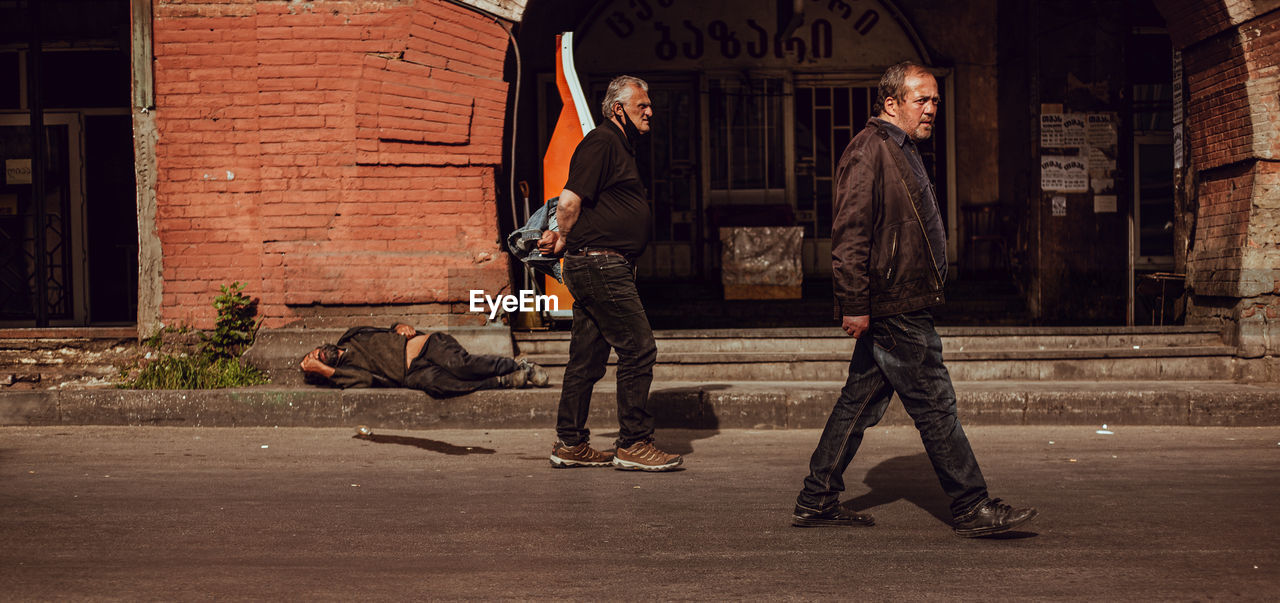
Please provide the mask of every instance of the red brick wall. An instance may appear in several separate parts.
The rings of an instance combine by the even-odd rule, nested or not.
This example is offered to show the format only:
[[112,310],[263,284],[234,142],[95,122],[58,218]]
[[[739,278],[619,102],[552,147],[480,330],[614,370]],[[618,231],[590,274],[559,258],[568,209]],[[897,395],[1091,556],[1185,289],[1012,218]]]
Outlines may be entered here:
[[1232,163],[1257,157],[1273,159],[1280,158],[1280,137],[1275,136],[1280,127],[1280,116],[1276,116],[1276,96],[1280,91],[1276,77],[1280,55],[1280,10],[1250,21],[1246,27],[1230,30],[1187,47],[1184,51],[1184,70],[1188,92],[1187,113],[1189,141],[1195,163],[1200,170],[1209,170]]
[[1194,276],[1194,288],[1198,294],[1214,296],[1235,296],[1241,274],[1243,250],[1247,242],[1255,172],[1252,164],[1238,164],[1232,167],[1216,171],[1213,176],[1201,180],[1197,192],[1200,208],[1198,215],[1192,256],[1188,269]]
[[501,165],[507,85],[502,79],[508,37],[502,27],[481,15],[440,0],[387,0],[284,2],[156,0],[154,18],[157,142],[157,227],[163,251],[163,321],[210,326],[213,312],[209,304],[221,283],[246,282],[268,326],[281,326],[334,306],[370,306],[372,314],[398,315],[396,306],[436,307],[443,316],[473,288],[496,292],[508,286],[506,260],[497,243],[495,172]]
[[1176,47],[1184,48],[1223,32],[1255,16],[1257,11],[1255,5],[1267,4],[1269,0],[1156,0],[1156,4],[1166,20],[1171,38]]
[[1187,0],[1157,0],[1157,5],[1168,20],[1173,41],[1183,52],[1187,94],[1186,128],[1191,169],[1197,171],[1195,236],[1188,258],[1187,281],[1193,294],[1188,309],[1188,322],[1229,321],[1234,324],[1240,356],[1280,355],[1272,316],[1280,305],[1280,38],[1280,3],[1273,0],[1222,0],[1211,2]]

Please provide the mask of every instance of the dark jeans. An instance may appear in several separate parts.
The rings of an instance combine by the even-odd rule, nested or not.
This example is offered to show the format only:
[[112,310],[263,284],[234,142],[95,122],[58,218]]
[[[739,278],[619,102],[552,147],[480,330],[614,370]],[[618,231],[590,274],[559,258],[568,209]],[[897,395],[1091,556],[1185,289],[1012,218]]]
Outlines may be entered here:
[[518,365],[514,358],[491,355],[473,355],[467,352],[456,339],[447,333],[437,332],[430,334],[425,345],[406,373],[405,387],[421,390],[436,398],[452,397],[482,389],[492,389],[500,387],[498,376],[517,371]]
[[655,421],[646,408],[656,357],[656,344],[636,287],[633,266],[621,257],[599,255],[595,256],[566,256],[564,262],[565,283],[574,298],[571,342],[557,418],[557,435],[566,445],[573,446],[588,440],[590,431],[586,428],[593,386],[604,376],[611,348],[617,351],[617,412],[620,428],[616,446],[624,448],[652,436]]
[[895,390],[913,420],[944,491],[952,499],[951,510],[954,516],[962,515],[987,498],[987,488],[975,457],[958,419],[954,390],[948,372],[943,363],[941,341],[927,310],[872,319],[869,328],[857,341],[850,365],[848,379],[832,411],[810,463],[810,471],[796,504],[808,510],[823,511],[837,504],[844,487],[843,474],[862,442],[864,430],[879,423]]

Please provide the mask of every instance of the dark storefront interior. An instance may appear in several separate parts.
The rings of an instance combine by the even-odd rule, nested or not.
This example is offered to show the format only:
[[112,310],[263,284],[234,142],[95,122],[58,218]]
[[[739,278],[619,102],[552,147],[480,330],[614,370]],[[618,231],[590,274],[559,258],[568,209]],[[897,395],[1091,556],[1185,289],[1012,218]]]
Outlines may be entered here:
[[[997,81],[960,80],[955,59],[937,52],[922,29],[916,57],[937,71],[944,98],[952,87],[987,85],[997,89],[998,152],[946,138],[956,131],[940,124],[925,151],[950,231],[948,303],[935,312],[940,325],[1106,325],[1175,323],[1181,281],[1149,279],[1149,274],[1175,275],[1171,99],[1173,52],[1160,15],[1149,2],[997,2],[988,32],[950,31],[947,36],[994,36]],[[639,161],[654,204],[654,240],[639,266],[640,290],[655,329],[830,326],[832,309],[829,258],[830,213],[834,162],[871,113],[879,70],[860,67],[855,59],[829,64],[811,60],[796,69],[776,63],[733,71],[707,61],[658,65],[623,46],[614,58],[601,60],[602,38],[651,26],[666,36],[662,3],[532,0],[517,30],[524,65],[516,179],[540,183],[540,159],[560,106],[553,79],[556,33],[575,31],[579,74],[595,116],[604,83],[621,71],[648,79],[655,108],[652,133],[642,144]],[[799,226],[805,231],[801,299],[725,300],[721,284],[717,230],[723,226]],[[1110,187],[1100,191],[1114,197],[1114,210],[1094,203],[1094,194],[1041,192],[1039,156],[1067,150],[1042,148],[1037,137],[1040,112],[1115,114],[1117,140],[1111,157]],[[910,35],[912,18],[937,7],[931,2],[851,2],[853,31],[822,3],[806,3],[806,19],[797,36],[821,33],[816,21],[835,23],[835,35],[856,35],[858,24],[899,22]],[[954,155],[989,154],[983,161],[998,162],[998,199],[980,200],[954,185]],[[682,20],[688,31],[703,29],[708,46],[729,35],[717,13]],[[557,193],[534,188],[528,208]],[[779,11],[791,2],[760,1],[762,11]],[[1064,196],[1068,211],[1065,217],[1051,213]],[[943,109],[939,120],[966,120]],[[752,28],[765,32],[774,25],[748,21]],[[611,69],[593,72],[591,65],[611,65]]]
[[[135,321],[137,301],[137,229],[130,97],[130,13],[128,0],[11,1],[0,6],[0,136],[0,159],[6,167],[0,187],[0,326],[64,326],[94,324],[130,324]],[[32,118],[42,123],[43,136],[33,141]]]

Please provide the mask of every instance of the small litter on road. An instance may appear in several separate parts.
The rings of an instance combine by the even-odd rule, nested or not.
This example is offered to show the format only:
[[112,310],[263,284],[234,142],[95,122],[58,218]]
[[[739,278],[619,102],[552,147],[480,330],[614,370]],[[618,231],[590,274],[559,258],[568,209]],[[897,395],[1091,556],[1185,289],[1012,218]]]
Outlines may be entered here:
[[1103,423],[1102,429],[1096,430],[1095,433],[1103,435],[1112,435],[1115,433],[1108,429],[1108,425]]
[[266,449],[270,446],[266,445],[262,445],[261,447],[262,449]]
[[1055,441],[1049,441],[1048,444],[1050,445],[1054,445],[1055,443]]

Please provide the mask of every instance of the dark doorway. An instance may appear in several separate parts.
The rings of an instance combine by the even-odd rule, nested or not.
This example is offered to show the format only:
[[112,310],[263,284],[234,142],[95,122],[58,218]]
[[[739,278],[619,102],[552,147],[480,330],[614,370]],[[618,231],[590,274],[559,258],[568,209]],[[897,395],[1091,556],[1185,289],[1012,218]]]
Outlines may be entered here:
[[[130,324],[135,322],[138,295],[137,220],[130,100],[130,5],[128,0],[30,0],[0,4],[0,98],[0,153],[5,169],[0,192],[0,326],[65,326],[99,324]],[[33,121],[44,131],[38,142],[32,140]]]

